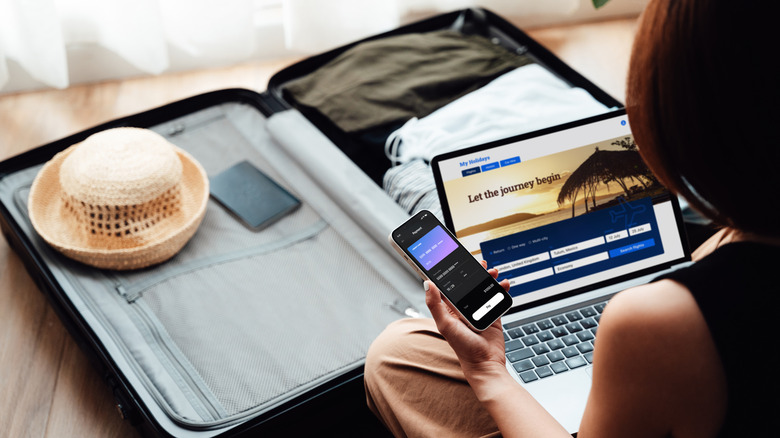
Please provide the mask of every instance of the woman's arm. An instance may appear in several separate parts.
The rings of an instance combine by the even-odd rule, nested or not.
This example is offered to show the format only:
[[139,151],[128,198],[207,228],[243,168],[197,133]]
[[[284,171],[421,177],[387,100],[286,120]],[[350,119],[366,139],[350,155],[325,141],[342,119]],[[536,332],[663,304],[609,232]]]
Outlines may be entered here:
[[622,292],[611,299],[602,316],[594,350],[593,383],[578,437],[684,437],[715,436],[725,413],[726,382],[714,342],[704,319],[694,299],[685,287],[670,280],[662,280]]
[[[502,328],[499,320],[482,332],[476,333],[466,326],[459,318],[457,314],[441,297],[440,291],[430,282],[426,282],[426,302],[436,323],[438,329],[455,351],[467,380],[477,396],[494,419],[504,437],[557,437],[571,437],[568,433],[508,372],[505,365],[505,349]],[[490,270],[491,276],[497,277],[497,271]],[[508,282],[504,281],[502,285],[506,290],[509,286]]]
[[[593,384],[578,437],[623,437],[712,436],[717,430],[725,409],[725,379],[715,347],[703,318],[695,302],[686,289],[677,283],[667,280],[628,290],[613,298],[602,316],[594,354]],[[441,297],[438,288],[426,281],[426,301],[439,330],[455,351],[467,380],[478,398],[484,405],[505,437],[542,437],[569,436],[566,430],[510,375],[505,366],[504,343],[500,321],[479,334],[468,328]]]

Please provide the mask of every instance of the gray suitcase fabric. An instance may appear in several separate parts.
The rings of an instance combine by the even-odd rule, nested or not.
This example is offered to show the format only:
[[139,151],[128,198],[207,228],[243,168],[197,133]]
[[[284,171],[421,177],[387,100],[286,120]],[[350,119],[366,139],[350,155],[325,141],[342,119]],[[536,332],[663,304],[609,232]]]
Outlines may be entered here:
[[248,229],[216,202],[210,199],[205,219],[192,240],[171,260],[155,267],[131,272],[100,271],[66,259],[46,245],[33,231],[26,214],[27,193],[40,165],[18,172],[0,181],[0,197],[27,234],[66,294],[97,327],[96,331],[110,350],[119,352],[127,374],[140,381],[150,397],[178,428],[216,431],[262,413],[362,363],[371,341],[388,323],[423,307],[419,281],[388,252],[384,239],[391,227],[407,215],[296,111],[288,111],[266,119],[250,105],[228,102],[152,128],[196,157],[210,176],[247,159],[301,199],[302,207],[260,232]]

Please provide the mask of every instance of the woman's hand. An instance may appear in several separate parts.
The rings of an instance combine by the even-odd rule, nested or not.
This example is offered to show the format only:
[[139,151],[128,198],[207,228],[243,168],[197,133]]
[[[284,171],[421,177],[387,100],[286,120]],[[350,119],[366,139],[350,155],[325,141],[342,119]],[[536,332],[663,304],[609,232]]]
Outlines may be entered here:
[[[526,436],[567,437],[571,436],[509,373],[505,364],[505,344],[500,319],[482,332],[475,332],[467,326],[450,306],[448,302],[443,300],[437,287],[426,280],[426,303],[440,332],[445,338],[456,353],[465,376],[476,396],[483,404],[495,421],[503,437]],[[509,291],[509,281],[503,280],[500,284],[505,290]],[[487,271],[496,279],[498,274],[497,270],[493,269]],[[522,407],[522,415],[518,415],[518,407]]]
[[[504,339],[500,319],[482,332],[475,332],[462,321],[456,311],[450,307],[449,303],[442,299],[440,290],[430,281],[425,281],[426,303],[436,323],[438,329],[454,350],[468,379],[471,375],[499,372],[505,373],[505,354]],[[505,290],[509,291],[509,284],[507,280],[503,280],[500,284]],[[494,268],[488,271],[493,278],[497,278],[498,272]],[[486,262],[482,261],[483,267],[486,267]]]

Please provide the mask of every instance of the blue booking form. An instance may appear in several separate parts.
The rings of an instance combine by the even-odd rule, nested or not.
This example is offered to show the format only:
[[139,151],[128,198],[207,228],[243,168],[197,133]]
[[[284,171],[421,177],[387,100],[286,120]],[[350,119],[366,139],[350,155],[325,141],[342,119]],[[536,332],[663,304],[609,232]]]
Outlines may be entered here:
[[647,197],[627,203],[622,197],[618,204],[569,219],[480,243],[482,256],[487,262],[489,268],[498,268],[499,280],[508,279],[512,287],[509,294],[516,296],[634,262],[664,253],[651,199]]

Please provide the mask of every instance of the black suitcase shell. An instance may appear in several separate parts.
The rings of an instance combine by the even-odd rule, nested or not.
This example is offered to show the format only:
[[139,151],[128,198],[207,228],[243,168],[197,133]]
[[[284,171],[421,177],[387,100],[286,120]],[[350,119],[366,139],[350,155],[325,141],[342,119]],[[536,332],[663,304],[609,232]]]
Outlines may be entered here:
[[[280,71],[271,78],[266,91],[260,93],[243,89],[227,89],[206,93],[102,124],[28,151],[0,163],[0,179],[15,172],[47,161],[55,154],[95,133],[109,128],[125,126],[148,127],[206,108],[228,102],[238,102],[251,105],[265,117],[295,107],[283,90],[285,84],[310,73],[351,47],[365,41],[413,32],[423,32],[451,28],[487,36],[510,50],[529,54],[538,62],[574,86],[582,88],[608,107],[623,107],[621,103],[589,81],[509,22],[486,9],[466,9],[440,15],[404,26],[303,60]],[[350,435],[373,435],[386,433],[365,407],[361,366],[346,371],[341,375],[303,395],[292,398],[281,406],[252,418],[225,432],[220,436],[256,436],[262,434],[336,433]],[[0,225],[5,238],[23,262],[27,270],[77,343],[87,355],[113,393],[121,415],[130,422],[145,436],[171,436],[158,422],[98,339],[93,330],[64,293],[45,262],[10,214],[6,205],[0,203]],[[381,185],[381,175],[390,165],[388,160],[374,151],[366,151],[359,142],[344,133],[328,120],[302,111],[305,116],[377,183]],[[355,418],[368,418],[363,423]]]

